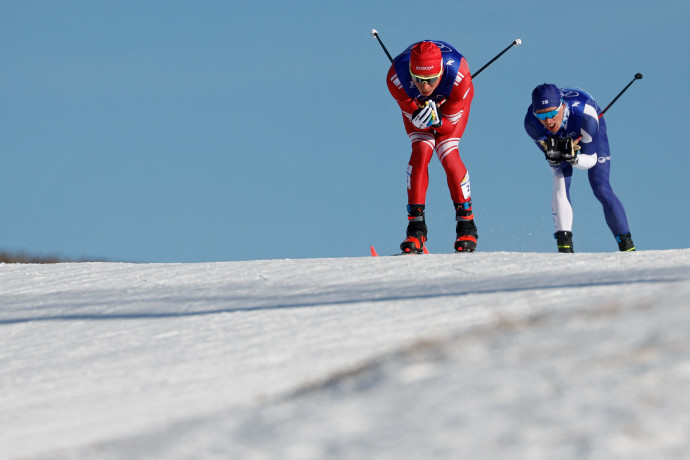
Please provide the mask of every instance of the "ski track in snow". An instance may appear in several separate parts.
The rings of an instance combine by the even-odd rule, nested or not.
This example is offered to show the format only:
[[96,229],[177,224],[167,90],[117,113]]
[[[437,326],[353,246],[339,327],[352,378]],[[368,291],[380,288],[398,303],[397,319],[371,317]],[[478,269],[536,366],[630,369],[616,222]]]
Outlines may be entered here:
[[684,390],[690,382],[690,249],[580,254],[486,253],[364,258],[280,260],[192,264],[73,263],[50,265],[0,265],[0,458],[396,458],[682,458],[690,449],[690,399]]

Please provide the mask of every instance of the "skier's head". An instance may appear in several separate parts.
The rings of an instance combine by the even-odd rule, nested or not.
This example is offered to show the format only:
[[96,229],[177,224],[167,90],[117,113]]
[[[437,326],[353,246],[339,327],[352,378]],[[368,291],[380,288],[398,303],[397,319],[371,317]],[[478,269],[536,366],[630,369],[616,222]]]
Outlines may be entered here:
[[532,93],[532,110],[534,115],[539,121],[549,132],[554,133],[558,132],[562,124],[565,110],[561,91],[554,85],[545,83],[536,87]]
[[411,50],[410,63],[410,73],[414,76],[426,77],[427,78],[438,76],[442,70],[442,54],[440,49],[434,42],[424,41],[416,44]]
[[532,93],[532,102],[533,110],[535,113],[548,108],[554,108],[559,106],[561,102],[561,93],[558,87],[552,84],[543,83],[535,88]]
[[411,51],[409,71],[413,81],[423,96],[427,96],[431,95],[438,85],[443,72],[443,60],[441,50],[434,42],[424,41],[414,45]]

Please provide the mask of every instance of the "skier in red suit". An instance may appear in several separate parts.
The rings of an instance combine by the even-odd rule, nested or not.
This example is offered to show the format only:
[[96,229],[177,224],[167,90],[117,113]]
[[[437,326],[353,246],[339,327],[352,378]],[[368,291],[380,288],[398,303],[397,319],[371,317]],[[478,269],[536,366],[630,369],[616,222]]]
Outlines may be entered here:
[[454,246],[457,252],[475,251],[478,237],[472,209],[469,174],[459,154],[458,145],[466,126],[474,91],[469,68],[465,58],[447,42],[426,40],[414,44],[394,59],[387,76],[388,89],[400,107],[405,128],[411,142],[412,151],[407,170],[408,212],[408,225],[405,239],[401,245],[402,253],[422,253],[427,236],[427,228],[424,217],[425,202],[429,179],[428,166],[435,151],[446,173],[449,190],[456,212],[456,240]]

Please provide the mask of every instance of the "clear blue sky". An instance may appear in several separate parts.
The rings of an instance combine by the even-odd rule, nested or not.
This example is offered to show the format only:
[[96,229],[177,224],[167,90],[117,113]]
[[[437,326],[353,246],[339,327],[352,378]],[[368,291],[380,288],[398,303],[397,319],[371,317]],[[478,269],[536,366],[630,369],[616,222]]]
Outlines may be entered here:
[[[644,74],[606,114],[612,153],[612,185],[625,206],[635,243],[640,250],[690,247],[688,188],[688,38],[686,27],[690,6],[681,0],[657,3],[582,1],[573,9],[537,1],[462,2],[356,1],[341,2],[153,1],[147,0],[1,1],[0,6],[0,169],[2,173],[0,251],[136,262],[196,262],[285,258],[366,256],[372,243],[383,253],[396,252],[406,226],[405,172],[410,149],[398,109],[386,89],[387,58],[369,31],[376,28],[393,56],[415,41],[428,38],[449,41],[465,55],[473,73],[518,37],[523,41],[476,78],[472,112],[459,150],[471,174],[474,207],[480,237],[478,250],[555,252],[550,209],[552,173],[523,130],[522,121],[533,87],[543,82],[583,87],[604,107],[639,72]],[[576,171],[571,192],[575,215],[575,251],[600,252],[617,250],[583,171]],[[427,203],[430,251],[452,252],[454,215],[442,168],[434,157]]]

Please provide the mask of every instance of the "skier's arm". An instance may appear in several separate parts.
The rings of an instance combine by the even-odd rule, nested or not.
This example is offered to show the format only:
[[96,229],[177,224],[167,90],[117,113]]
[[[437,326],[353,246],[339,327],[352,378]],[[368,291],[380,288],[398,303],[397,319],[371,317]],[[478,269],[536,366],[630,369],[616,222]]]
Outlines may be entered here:
[[474,92],[472,80],[468,65],[463,56],[460,64],[458,73],[455,79],[455,84],[449,98],[440,107],[442,125],[433,129],[438,133],[442,135],[450,133],[459,122],[466,123],[471,102]]
[[576,163],[573,166],[579,169],[586,170],[591,168],[597,164],[597,153],[595,150],[595,144],[593,141],[599,130],[599,118],[595,108],[591,104],[587,103],[584,107],[583,114],[583,119],[581,129],[581,138],[580,142],[581,150]]
[[411,120],[414,112],[419,108],[415,101],[407,95],[401,84],[394,67],[392,65],[387,76],[387,84],[389,91],[398,104],[404,116],[409,120]]

